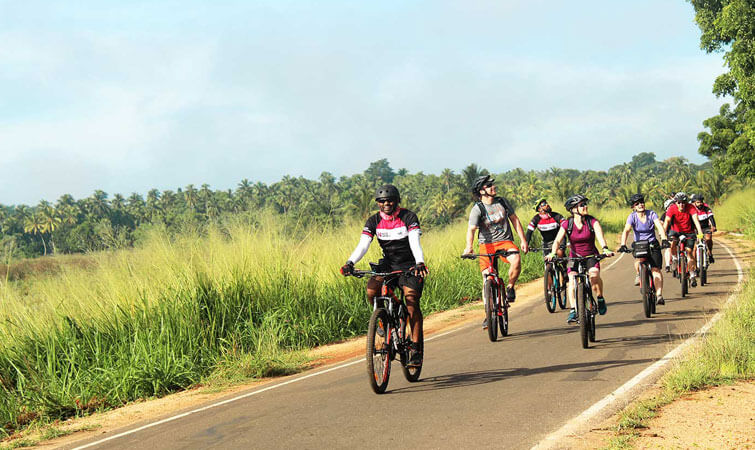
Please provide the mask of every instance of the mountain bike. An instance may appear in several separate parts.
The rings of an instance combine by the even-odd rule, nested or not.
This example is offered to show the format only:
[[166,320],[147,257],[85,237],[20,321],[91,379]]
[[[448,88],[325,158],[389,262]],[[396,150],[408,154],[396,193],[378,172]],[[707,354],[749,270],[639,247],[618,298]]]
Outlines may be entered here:
[[643,300],[643,308],[645,317],[650,318],[656,311],[657,298],[655,285],[651,267],[648,258],[653,247],[658,245],[657,242],[644,241],[636,241],[632,243],[632,250],[627,249],[626,251],[618,250],[621,252],[628,253],[632,253],[635,258],[639,260],[639,269],[640,289]]
[[475,259],[479,257],[486,257],[490,259],[491,263],[491,270],[485,277],[484,288],[485,308],[488,336],[491,342],[496,342],[499,329],[502,336],[507,336],[509,329],[509,321],[508,312],[509,304],[508,300],[504,294],[505,287],[498,275],[497,261],[499,256],[504,257],[514,254],[519,254],[518,250],[499,250],[491,254],[470,254],[460,255],[464,259]]
[[[402,270],[387,272],[377,272],[378,265],[370,262],[371,270],[355,270],[350,275],[360,278],[367,276],[382,277],[381,294],[374,297],[372,305],[373,311],[370,317],[367,336],[366,353],[367,370],[371,387],[376,394],[384,393],[388,385],[391,369],[391,362],[398,355],[406,379],[411,382],[418,382],[422,368],[422,361],[418,364],[410,364],[410,354],[411,336],[407,331],[408,312],[404,301],[402,289],[398,289],[399,297],[395,292],[395,281],[408,270]],[[423,336],[420,336],[419,351],[424,354]]]
[[[563,263],[544,261],[544,275],[543,280],[544,298],[547,309],[550,313],[555,313],[557,304],[561,309],[565,309],[567,302],[566,287],[568,279],[566,272],[566,268]],[[532,248],[529,250],[535,252],[537,251],[550,252],[551,247],[543,247],[541,248]]]
[[580,337],[583,348],[589,348],[589,342],[595,342],[596,338],[596,329],[595,317],[598,313],[598,308],[597,303],[592,294],[592,289],[588,273],[587,260],[593,258],[599,261],[609,256],[601,254],[586,257],[576,256],[563,257],[563,258],[554,257],[552,261],[559,261],[566,264],[575,272],[575,285],[571,288],[576,290],[575,295],[577,310],[577,315],[580,328]]
[[710,264],[709,259],[708,250],[704,240],[700,238],[696,245],[696,255],[697,263],[700,285],[701,287],[707,284],[707,274],[708,268]]
[[688,264],[685,245],[686,238],[686,234],[682,234],[673,238],[673,239],[678,240],[676,255],[676,261],[674,265],[674,276],[679,279],[681,286],[681,294],[683,298],[688,294],[689,286],[689,279]]

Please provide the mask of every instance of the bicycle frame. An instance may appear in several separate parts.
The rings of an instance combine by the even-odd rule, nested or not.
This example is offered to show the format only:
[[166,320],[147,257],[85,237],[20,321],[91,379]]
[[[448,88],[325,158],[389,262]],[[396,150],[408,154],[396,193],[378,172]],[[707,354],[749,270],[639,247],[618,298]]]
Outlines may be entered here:
[[460,255],[465,259],[474,259],[480,257],[488,257],[491,263],[491,270],[485,275],[484,288],[486,293],[490,285],[490,292],[486,299],[485,307],[488,332],[489,339],[493,342],[497,341],[498,328],[503,336],[508,335],[508,309],[509,305],[508,300],[502,293],[504,287],[498,274],[498,257],[505,257],[511,254],[520,253],[517,251],[500,250],[490,254],[474,254]]

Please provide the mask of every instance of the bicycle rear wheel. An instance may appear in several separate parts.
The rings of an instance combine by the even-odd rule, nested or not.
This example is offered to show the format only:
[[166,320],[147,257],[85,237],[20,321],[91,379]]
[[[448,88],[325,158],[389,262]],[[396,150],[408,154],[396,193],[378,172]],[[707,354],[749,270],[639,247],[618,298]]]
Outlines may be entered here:
[[550,263],[545,266],[543,281],[544,279],[544,297],[546,305],[548,312],[555,313],[557,300],[556,295],[557,288],[555,280],[555,273],[551,264]]
[[[401,353],[401,362],[405,378],[410,382],[415,382],[419,380],[420,375],[422,368],[422,364],[409,366],[408,364],[409,352],[408,350]],[[422,354],[424,359],[424,342],[423,335],[421,332],[420,336],[420,340],[418,343]],[[411,338],[407,337],[406,341],[407,345],[410,341],[411,343]],[[406,325],[404,322],[404,329],[406,330]],[[404,330],[404,336],[407,336],[406,333]]]
[[565,272],[561,269],[557,269],[557,274],[559,287],[558,296],[558,301],[560,309],[567,309],[567,284],[568,278]]
[[588,348],[589,344],[589,330],[587,296],[585,290],[585,286],[583,280],[577,280],[577,305],[579,317],[580,333],[581,342],[583,348]]
[[498,333],[497,322],[497,303],[498,289],[490,279],[486,279],[484,287],[484,292],[487,299],[485,303],[487,327],[488,335],[491,342],[496,342]]
[[596,323],[597,305],[593,298],[591,294],[589,299],[591,307],[588,312],[589,328],[589,342],[595,342],[596,338],[596,333],[595,335],[596,327]]
[[372,312],[369,324],[367,337],[366,354],[367,370],[371,387],[375,393],[380,394],[386,391],[390,375],[391,361],[391,355],[390,340],[391,332],[387,310],[379,308]]
[[640,272],[641,290],[643,301],[643,307],[644,313],[646,318],[650,318],[652,314],[651,295],[651,289],[649,277],[650,276],[649,272],[648,267],[644,262],[640,262]]
[[503,312],[498,317],[498,324],[501,336],[507,336],[509,329],[508,306],[508,302],[504,300],[500,309]]

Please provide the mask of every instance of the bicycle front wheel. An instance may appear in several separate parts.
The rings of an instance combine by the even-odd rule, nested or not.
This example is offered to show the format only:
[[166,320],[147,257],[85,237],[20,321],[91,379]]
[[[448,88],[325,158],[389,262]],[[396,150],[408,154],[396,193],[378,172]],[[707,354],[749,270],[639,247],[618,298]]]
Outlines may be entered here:
[[689,275],[687,271],[687,265],[686,256],[681,256],[679,262],[679,277],[681,285],[681,291],[682,297],[686,296],[688,292],[688,283]]
[[643,299],[643,307],[644,313],[646,318],[650,318],[652,314],[651,295],[651,291],[648,266],[644,262],[640,262],[640,269],[641,291]]
[[498,317],[498,323],[501,335],[504,337],[508,335],[509,328],[508,305],[507,301],[503,301],[500,309],[502,313]]
[[485,303],[487,327],[488,335],[491,342],[495,342],[497,339],[498,330],[497,325],[497,309],[498,287],[494,285],[493,281],[489,279],[485,281],[484,290],[487,301]]
[[568,278],[565,271],[559,269],[557,271],[557,275],[559,287],[558,294],[558,301],[560,309],[567,309],[567,284]]
[[583,281],[579,280],[577,283],[577,303],[579,318],[581,343],[583,348],[588,348],[589,344],[589,318],[587,293],[585,291],[585,285]]
[[557,301],[556,296],[556,290],[555,275],[551,264],[547,264],[545,268],[543,280],[544,280],[544,297],[547,309],[550,313],[554,313],[556,309],[556,305]]
[[366,351],[367,370],[371,387],[375,393],[380,394],[386,391],[389,379],[391,364],[391,350],[390,346],[391,332],[387,310],[380,308],[374,310],[371,316],[368,329]]

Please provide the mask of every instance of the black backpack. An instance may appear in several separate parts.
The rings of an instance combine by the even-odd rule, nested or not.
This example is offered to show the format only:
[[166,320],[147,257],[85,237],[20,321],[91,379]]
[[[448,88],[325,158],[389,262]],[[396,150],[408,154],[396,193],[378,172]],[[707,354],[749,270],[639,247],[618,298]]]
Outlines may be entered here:
[[[482,218],[488,216],[487,211],[483,202],[479,201],[476,204],[480,211],[480,223],[484,219]],[[493,203],[499,203],[507,213],[507,215],[511,215],[515,211],[510,211],[506,206],[502,197],[495,197]]]

